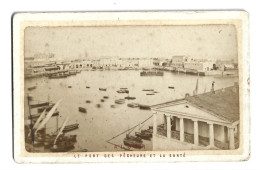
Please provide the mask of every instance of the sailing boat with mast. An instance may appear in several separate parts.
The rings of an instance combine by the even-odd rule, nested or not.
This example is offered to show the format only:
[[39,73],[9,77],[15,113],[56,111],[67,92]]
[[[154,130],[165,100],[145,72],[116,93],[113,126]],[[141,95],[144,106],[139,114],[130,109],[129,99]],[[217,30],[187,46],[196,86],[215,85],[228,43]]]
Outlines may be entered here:
[[134,148],[138,148],[138,149],[142,148],[143,144],[143,142],[141,138],[140,137],[136,137],[129,134],[136,128],[133,128],[130,132],[126,133],[126,136],[123,141],[124,145],[129,146]]
[[58,140],[61,138],[59,138],[62,134],[63,130],[65,127],[68,120],[68,117],[67,117],[59,131],[53,143],[53,147],[52,147],[49,149],[53,152],[65,152],[70,150],[74,148],[74,143],[75,145],[76,140],[72,140],[72,138],[76,137],[75,135],[71,136],[69,136],[71,137],[66,139],[68,140],[62,140],[64,139]]

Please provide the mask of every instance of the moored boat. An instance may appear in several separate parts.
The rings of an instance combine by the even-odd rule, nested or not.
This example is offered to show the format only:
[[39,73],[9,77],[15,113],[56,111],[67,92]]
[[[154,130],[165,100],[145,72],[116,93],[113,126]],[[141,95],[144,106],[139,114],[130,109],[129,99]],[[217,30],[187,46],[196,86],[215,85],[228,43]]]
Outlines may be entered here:
[[86,108],[80,107],[78,108],[79,112],[86,113],[87,113],[87,112]]
[[170,86],[167,88],[171,89],[175,89],[175,87],[174,86]]
[[68,132],[74,130],[78,128],[79,128],[79,124],[78,123],[74,123],[76,124],[73,124],[65,126],[62,132],[65,132],[63,133]]
[[164,72],[160,71],[142,71],[141,73],[140,71],[140,76],[163,76],[164,74]]
[[150,110],[151,109],[150,106],[146,105],[143,105],[139,104],[139,108],[145,110]]
[[154,89],[144,89],[141,91],[154,91]]
[[33,87],[29,87],[28,90],[30,91],[36,89],[36,86],[31,86]]
[[135,103],[128,103],[127,106],[130,107],[134,108],[139,107],[139,104]]
[[48,106],[49,104],[49,102],[40,102],[36,103],[30,103],[30,107],[31,109],[44,106]]
[[137,97],[132,97],[128,96],[124,98],[130,100],[135,100],[136,98]]
[[148,93],[145,95],[156,95],[153,93]]
[[140,132],[135,132],[135,134],[136,136],[146,140],[150,140],[152,136],[151,135],[150,133]]
[[143,142],[141,138],[133,136],[131,136],[128,134],[127,134],[123,141],[124,145],[129,146],[134,148],[138,148],[139,149],[143,147]]
[[118,93],[129,93],[129,90],[125,89],[121,89],[116,91]]
[[50,104],[49,106],[45,106],[38,108],[38,113],[39,113],[43,112],[46,108],[46,111],[50,111],[51,109],[54,105],[55,104]]
[[115,100],[116,105],[117,104],[121,104],[125,103],[125,100],[123,99],[117,99],[119,100]]
[[[30,116],[28,116],[28,119],[33,118],[31,119],[36,119],[40,117],[41,113],[36,113],[38,114],[32,114],[30,118]],[[56,110],[52,115],[52,118],[54,116],[58,116],[59,115],[59,111]],[[47,112],[44,114],[47,115]]]

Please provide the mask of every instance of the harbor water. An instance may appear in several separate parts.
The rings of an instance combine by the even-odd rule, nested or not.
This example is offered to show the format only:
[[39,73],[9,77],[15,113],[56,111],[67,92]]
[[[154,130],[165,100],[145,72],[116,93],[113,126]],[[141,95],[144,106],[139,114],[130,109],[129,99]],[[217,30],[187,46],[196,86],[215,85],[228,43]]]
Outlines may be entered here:
[[[68,124],[79,123],[79,128],[67,134],[77,134],[77,142],[75,145],[75,150],[86,149],[89,151],[121,151],[121,147],[116,147],[112,144],[123,146],[123,141],[125,133],[111,140],[111,144],[106,141],[129,129],[134,126],[139,125],[132,131],[132,135],[141,129],[146,129],[152,125],[152,118],[147,121],[143,124],[139,123],[152,116],[152,112],[148,110],[141,110],[138,108],[131,108],[126,105],[131,102],[147,105],[153,105],[177,99],[184,98],[186,93],[192,94],[196,86],[197,79],[199,79],[198,84],[198,93],[209,92],[213,81],[215,82],[215,90],[234,85],[238,81],[238,77],[228,78],[217,78],[210,76],[198,77],[198,76],[174,73],[170,72],[164,72],[164,76],[154,76],[140,77],[140,71],[132,70],[125,70],[123,71],[83,71],[76,75],[58,79],[50,79],[47,77],[28,79],[25,80],[25,119],[28,119],[29,112],[27,98],[27,94],[32,94],[35,101],[47,101],[55,103],[60,99],[62,100],[58,108],[59,113],[59,117],[52,117],[45,127],[48,134],[57,130],[57,121],[59,128],[67,117],[69,118]],[[137,98],[134,100],[125,100],[125,104],[115,104],[115,99],[122,99],[129,95]],[[145,147],[139,150],[152,150],[152,145],[151,141],[144,141]],[[123,93],[122,94],[115,92],[121,88],[129,88],[129,94]],[[143,91],[143,89],[153,89],[158,92],[153,95],[147,95],[148,91]],[[78,111],[78,107],[82,107],[87,109],[87,113],[82,113]],[[38,86],[34,90],[28,91],[28,87],[34,86]],[[107,91],[100,91],[99,88],[105,88]],[[36,109],[32,109],[32,114],[36,113]],[[172,85],[174,89],[167,88]],[[108,99],[104,99],[104,96],[108,96]],[[92,101],[86,104],[86,100]],[[96,106],[100,103],[100,107]],[[114,109],[111,105],[115,105]],[[101,99],[105,100],[102,103]]]

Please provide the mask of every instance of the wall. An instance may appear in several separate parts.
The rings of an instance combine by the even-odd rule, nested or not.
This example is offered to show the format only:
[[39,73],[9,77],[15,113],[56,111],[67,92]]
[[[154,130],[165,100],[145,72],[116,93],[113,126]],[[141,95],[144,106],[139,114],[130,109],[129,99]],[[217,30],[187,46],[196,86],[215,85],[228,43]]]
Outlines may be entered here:
[[184,142],[180,142],[179,140],[173,139],[169,139],[166,137],[158,135],[154,135],[152,140],[153,142],[153,150],[156,151],[161,151],[168,150],[166,151],[175,150],[188,150],[195,149],[200,150],[207,149],[207,147],[200,146]]

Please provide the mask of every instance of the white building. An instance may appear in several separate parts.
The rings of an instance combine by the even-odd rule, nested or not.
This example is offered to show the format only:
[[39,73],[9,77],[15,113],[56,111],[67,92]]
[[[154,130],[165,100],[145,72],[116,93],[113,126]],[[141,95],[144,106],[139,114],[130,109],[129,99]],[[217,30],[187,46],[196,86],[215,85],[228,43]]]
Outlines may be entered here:
[[141,68],[146,68],[153,67],[154,66],[153,61],[153,59],[145,58],[139,58],[138,62],[138,66]]
[[214,66],[215,63],[211,61],[191,61],[187,62],[184,62],[184,69],[189,70],[204,71],[209,71],[213,70]]
[[234,86],[194,96],[185,95],[185,98],[164,103],[152,106],[151,108],[153,113],[153,150],[185,150],[196,149],[200,150],[207,149],[235,149],[239,147],[239,102],[238,85],[235,84]]

